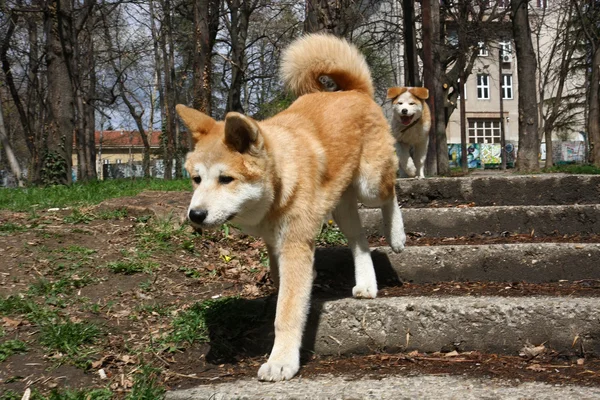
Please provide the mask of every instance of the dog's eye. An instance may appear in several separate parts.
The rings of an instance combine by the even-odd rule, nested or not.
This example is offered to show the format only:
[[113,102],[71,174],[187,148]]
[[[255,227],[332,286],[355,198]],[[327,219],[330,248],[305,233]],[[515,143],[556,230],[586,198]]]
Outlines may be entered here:
[[195,182],[193,183],[200,184],[202,180],[200,176],[196,176],[191,179]]
[[417,103],[412,102],[408,104],[412,106],[416,104]]
[[219,176],[219,183],[222,184],[227,184],[233,181],[234,179],[233,177],[229,176]]

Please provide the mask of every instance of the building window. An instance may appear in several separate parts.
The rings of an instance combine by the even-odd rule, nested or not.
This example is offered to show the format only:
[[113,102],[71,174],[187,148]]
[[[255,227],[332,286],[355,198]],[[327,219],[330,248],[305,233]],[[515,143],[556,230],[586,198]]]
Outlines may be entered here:
[[485,74],[478,74],[477,77],[477,98],[480,99],[490,99],[490,94],[489,75]]
[[512,56],[512,46],[511,42],[507,41],[508,42],[499,42],[499,43],[501,50],[501,55],[502,57],[507,56]]
[[547,8],[547,0],[537,0],[537,7],[540,8]]
[[500,129],[500,119],[469,119],[468,139],[469,143],[500,143],[501,136]]
[[489,54],[487,47],[484,42],[478,42],[479,51],[478,52],[478,56],[488,56]]
[[512,75],[508,74],[504,74],[502,77],[503,80],[502,85],[502,89],[503,99],[504,99],[508,100],[513,99],[513,89],[512,85],[513,81],[512,79]]
[[115,162],[116,160],[116,164],[121,164],[121,159],[116,159]]
[[501,8],[505,8],[509,6],[509,0],[498,0],[497,3],[498,7]]

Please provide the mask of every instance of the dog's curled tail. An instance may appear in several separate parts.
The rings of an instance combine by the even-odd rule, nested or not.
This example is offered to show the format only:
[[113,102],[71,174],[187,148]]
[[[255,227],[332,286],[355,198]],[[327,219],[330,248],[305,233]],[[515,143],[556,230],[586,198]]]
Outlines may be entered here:
[[297,96],[322,91],[355,90],[373,97],[374,91],[370,71],[365,59],[358,49],[344,39],[328,34],[310,34],[294,41],[283,53],[280,73],[285,85]]

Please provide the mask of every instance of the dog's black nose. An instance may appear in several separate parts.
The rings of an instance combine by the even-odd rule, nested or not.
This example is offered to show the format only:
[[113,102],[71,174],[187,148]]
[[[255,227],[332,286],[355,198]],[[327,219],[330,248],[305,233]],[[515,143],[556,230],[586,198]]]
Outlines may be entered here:
[[193,209],[189,211],[189,219],[193,222],[197,224],[202,224],[206,217],[207,217],[208,211],[203,209],[198,210],[194,209]]
[[403,109],[402,108],[401,113],[405,115],[408,114],[408,110],[407,109]]

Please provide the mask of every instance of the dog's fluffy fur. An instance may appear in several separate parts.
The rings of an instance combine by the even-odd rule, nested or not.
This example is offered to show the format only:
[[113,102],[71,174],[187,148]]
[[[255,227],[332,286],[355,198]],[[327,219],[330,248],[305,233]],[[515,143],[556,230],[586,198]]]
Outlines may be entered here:
[[[392,132],[396,140],[396,147],[400,163],[401,170],[409,177],[424,178],[424,166],[426,158],[431,122],[431,117],[429,108],[426,101],[429,96],[428,89],[421,87],[395,87],[388,89],[387,99],[392,99]],[[411,157],[411,147],[413,152]]]
[[231,221],[249,233],[263,237],[267,245],[272,278],[279,288],[275,324],[275,342],[268,361],[259,368],[258,376],[260,380],[275,381],[290,379],[299,370],[299,352],[309,306],[313,276],[314,240],[327,213],[332,212],[335,220],[347,238],[354,257],[356,284],[352,290],[354,297],[375,298],[377,293],[377,284],[368,244],[360,224],[357,201],[381,208],[389,244],[396,253],[403,250],[406,238],[401,214],[395,194],[397,159],[389,126],[380,108],[373,100],[373,88],[368,67],[361,53],[346,41],[329,35],[317,34],[295,40],[284,53],[281,72],[286,84],[299,98],[286,110],[269,119],[260,122],[239,113],[229,112],[223,122],[218,122],[200,112],[182,105],[177,106],[178,113],[192,135],[196,147],[187,156],[186,167],[193,180],[194,191],[188,211],[191,223],[199,227],[215,226]]

